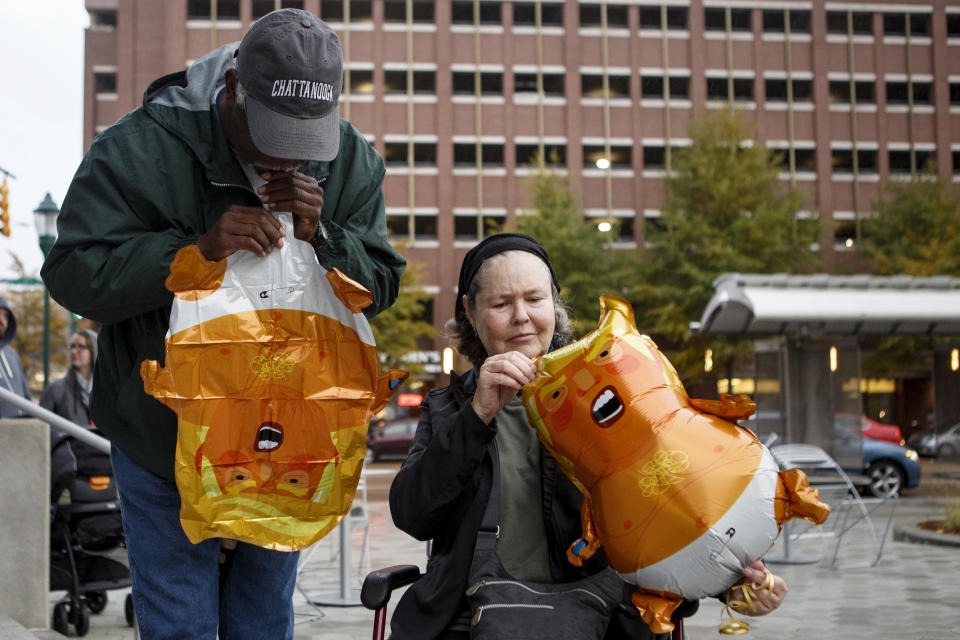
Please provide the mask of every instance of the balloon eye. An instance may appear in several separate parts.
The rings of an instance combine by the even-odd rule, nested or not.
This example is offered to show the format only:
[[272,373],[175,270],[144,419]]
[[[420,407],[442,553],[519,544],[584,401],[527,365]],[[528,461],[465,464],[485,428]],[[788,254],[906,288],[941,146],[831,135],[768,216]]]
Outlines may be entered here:
[[568,392],[566,386],[559,386],[555,391],[542,400],[543,409],[548,412],[555,412],[561,407],[566,399]]
[[252,474],[250,470],[244,467],[231,467],[227,472],[226,477],[228,486],[230,486],[244,482],[252,478]]
[[623,348],[615,342],[609,342],[603,346],[602,351],[593,359],[593,364],[599,366],[604,366],[612,364],[620,360],[623,356]]

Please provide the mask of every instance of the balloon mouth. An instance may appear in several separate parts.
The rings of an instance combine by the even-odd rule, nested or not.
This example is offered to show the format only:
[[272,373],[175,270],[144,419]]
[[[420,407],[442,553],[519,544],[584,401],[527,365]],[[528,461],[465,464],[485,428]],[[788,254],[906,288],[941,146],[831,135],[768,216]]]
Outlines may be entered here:
[[276,450],[281,444],[283,440],[283,427],[277,423],[269,422],[265,422],[258,428],[254,449],[259,452],[270,452]]
[[594,399],[591,406],[591,416],[595,423],[602,428],[609,428],[624,412],[624,405],[617,392],[613,386],[606,386]]

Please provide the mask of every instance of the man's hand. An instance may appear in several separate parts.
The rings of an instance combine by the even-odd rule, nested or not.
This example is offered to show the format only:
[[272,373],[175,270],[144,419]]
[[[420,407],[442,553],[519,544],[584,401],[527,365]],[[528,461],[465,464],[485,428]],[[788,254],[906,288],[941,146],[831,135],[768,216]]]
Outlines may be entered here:
[[212,261],[218,261],[226,258],[239,250],[248,250],[263,258],[274,247],[282,247],[283,228],[277,219],[264,208],[231,205],[220,217],[212,228],[198,238],[197,245],[205,258]]
[[309,241],[313,238],[320,220],[324,191],[318,184],[317,180],[298,171],[288,172],[273,172],[263,171],[260,176],[268,182],[257,190],[265,207],[275,212],[289,212],[293,214],[294,234],[297,239]]

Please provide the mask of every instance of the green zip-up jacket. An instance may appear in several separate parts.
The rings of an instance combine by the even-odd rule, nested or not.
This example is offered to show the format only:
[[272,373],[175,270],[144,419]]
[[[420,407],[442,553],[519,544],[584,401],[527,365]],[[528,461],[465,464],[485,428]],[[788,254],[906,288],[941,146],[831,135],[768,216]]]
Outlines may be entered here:
[[[146,91],[143,104],[96,137],[72,181],[59,215],[57,240],[40,273],[53,298],[68,310],[102,323],[90,414],[99,429],[133,460],[157,475],[173,479],[177,424],[176,414],[145,393],[138,369],[144,359],[164,361],[164,341],[173,297],[164,285],[173,258],[180,248],[195,243],[230,205],[262,206],[225,139],[215,101],[238,44],[233,42],[205,55],[186,70],[157,79]],[[325,191],[321,219],[328,239],[317,255],[324,268],[336,267],[371,290],[374,302],[365,311],[370,317],[394,303],[405,261],[387,242],[382,182],[385,171],[381,157],[348,121],[341,120],[339,155],[331,162],[307,162],[298,170],[316,178]]]

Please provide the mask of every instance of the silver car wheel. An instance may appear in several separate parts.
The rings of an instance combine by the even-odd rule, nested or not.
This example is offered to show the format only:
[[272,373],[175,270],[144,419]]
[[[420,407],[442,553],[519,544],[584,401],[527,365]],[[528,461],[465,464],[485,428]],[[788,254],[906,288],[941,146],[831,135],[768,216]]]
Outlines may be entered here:
[[904,475],[901,469],[892,462],[880,460],[871,464],[867,470],[867,475],[870,479],[868,490],[871,495],[875,497],[893,498],[898,496],[904,484]]

